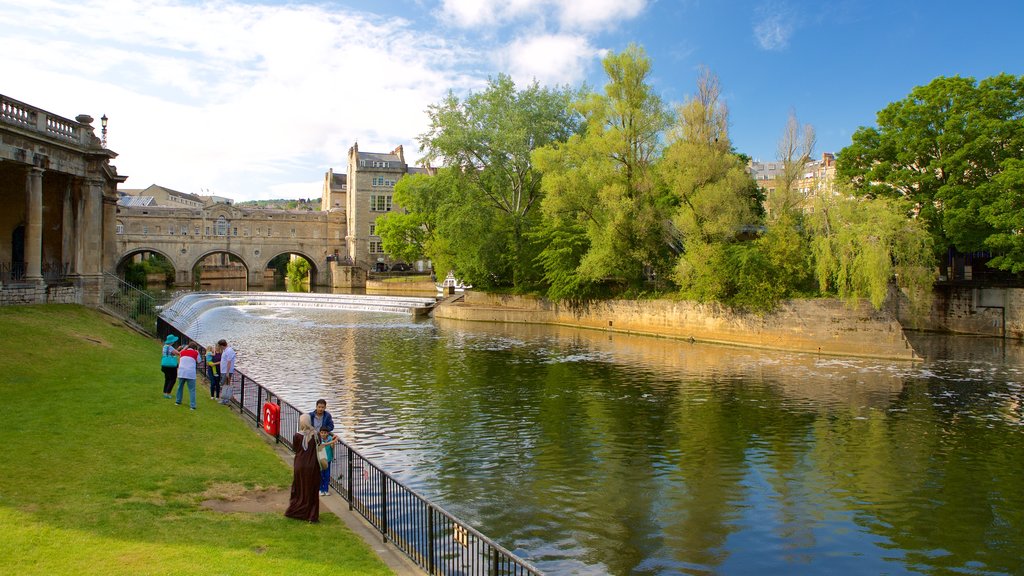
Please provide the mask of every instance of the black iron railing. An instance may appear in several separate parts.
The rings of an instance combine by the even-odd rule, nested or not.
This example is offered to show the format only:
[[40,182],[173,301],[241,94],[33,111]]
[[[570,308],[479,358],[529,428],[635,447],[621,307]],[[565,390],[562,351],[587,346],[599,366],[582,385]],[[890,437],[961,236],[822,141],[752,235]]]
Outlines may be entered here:
[[[538,569],[407,487],[367,459],[351,446],[342,441],[331,465],[331,485],[349,504],[349,509],[357,512],[380,532],[384,540],[390,542],[430,575],[473,576],[525,576],[542,574]],[[283,443],[292,451],[291,440],[302,412],[240,371],[236,371],[231,404],[259,427],[263,427],[263,405],[269,403],[279,406],[279,425],[275,441]],[[184,342],[195,342],[161,318],[158,322],[158,336],[162,339],[173,333]],[[205,355],[205,348],[197,344],[200,354]]]
[[[50,284],[54,284],[66,281],[69,273],[70,263],[55,261],[42,262],[40,272],[45,283]],[[27,270],[27,262],[0,262],[0,282],[6,284],[13,283],[17,283],[25,281]]]

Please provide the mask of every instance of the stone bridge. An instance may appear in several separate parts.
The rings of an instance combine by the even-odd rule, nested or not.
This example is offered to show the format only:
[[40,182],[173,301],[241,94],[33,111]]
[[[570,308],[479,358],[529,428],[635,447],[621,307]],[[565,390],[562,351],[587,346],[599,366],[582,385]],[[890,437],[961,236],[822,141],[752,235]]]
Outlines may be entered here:
[[193,286],[195,268],[213,255],[223,255],[221,262],[228,266],[240,264],[245,269],[248,289],[264,288],[264,273],[270,261],[283,254],[299,255],[311,264],[310,280],[313,285],[331,285],[331,266],[337,253],[343,260],[347,254],[345,243],[346,222],[344,212],[281,210],[239,208],[228,204],[213,204],[200,208],[157,206],[118,206],[116,217],[116,250],[119,269],[137,254],[156,253],[168,259],[175,267],[175,285]]

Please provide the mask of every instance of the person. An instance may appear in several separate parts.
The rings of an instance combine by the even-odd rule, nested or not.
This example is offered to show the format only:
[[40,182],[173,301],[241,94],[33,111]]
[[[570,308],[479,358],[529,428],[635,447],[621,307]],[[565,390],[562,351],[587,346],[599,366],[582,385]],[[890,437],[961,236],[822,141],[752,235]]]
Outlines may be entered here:
[[325,447],[327,464],[325,468],[321,463],[320,490],[320,496],[329,496],[330,483],[330,470],[333,459],[333,446],[340,442],[330,431],[326,426],[322,426],[319,430],[319,444]]
[[218,345],[212,345],[207,348],[205,356],[205,360],[210,388],[210,399],[219,399],[220,393],[220,378],[219,365],[221,357],[220,351]]
[[316,523],[319,519],[319,497],[313,495],[320,486],[320,466],[317,459],[317,433],[311,422],[309,414],[302,414],[299,420],[299,429],[293,436],[292,440],[294,453],[293,470],[293,480],[291,488],[289,505],[285,513],[285,517]]
[[194,344],[190,343],[185,345],[179,356],[179,363],[177,371],[178,385],[176,397],[176,405],[181,405],[183,397],[183,388],[187,385],[189,389],[190,407],[192,410],[196,410],[196,383],[198,360],[199,356]]
[[164,398],[170,399],[175,382],[177,371],[179,351],[173,346],[178,340],[178,336],[171,334],[166,337],[162,350],[161,369],[164,375],[164,383],[163,390]]
[[326,399],[318,399],[316,403],[316,409],[308,414],[315,429],[318,430],[322,427],[326,427],[330,433],[334,431],[334,425],[332,417],[330,413],[326,411]]
[[221,404],[229,404],[233,396],[233,379],[235,368],[236,358],[236,354],[234,350],[225,339],[221,339],[218,343],[221,353],[220,367],[221,383]]

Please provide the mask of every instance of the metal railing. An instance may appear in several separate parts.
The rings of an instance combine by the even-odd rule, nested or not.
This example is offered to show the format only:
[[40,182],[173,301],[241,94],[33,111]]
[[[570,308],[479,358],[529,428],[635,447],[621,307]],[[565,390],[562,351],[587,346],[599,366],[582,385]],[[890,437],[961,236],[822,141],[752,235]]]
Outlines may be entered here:
[[[418,494],[364,457],[350,445],[340,440],[332,461],[330,485],[349,503],[349,509],[357,512],[379,531],[384,541],[390,542],[430,575],[472,576],[525,576],[543,574],[538,569],[485,536],[469,525]],[[268,389],[236,370],[231,406],[263,429],[263,407],[267,402],[279,406],[279,425],[275,440],[294,452],[291,442],[302,412]],[[178,336],[183,343],[195,341],[159,317],[158,336],[162,339],[171,334]],[[201,355],[205,355],[205,348],[196,343]]]
[[[50,284],[57,284],[67,281],[70,268],[70,263],[57,261],[46,261],[41,264],[40,273],[45,283]],[[0,262],[0,283],[6,284],[24,282],[28,271],[28,266],[26,262],[22,261],[9,261],[7,262]]]
[[138,328],[150,334],[157,334],[158,305],[165,304],[147,292],[125,282],[113,274],[104,273],[102,283],[102,306],[112,313],[137,325]]

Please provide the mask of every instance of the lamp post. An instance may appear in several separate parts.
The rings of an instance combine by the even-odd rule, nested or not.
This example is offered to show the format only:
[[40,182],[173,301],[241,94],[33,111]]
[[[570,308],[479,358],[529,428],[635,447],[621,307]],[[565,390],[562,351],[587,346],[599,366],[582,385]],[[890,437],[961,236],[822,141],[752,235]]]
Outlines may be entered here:
[[108,117],[104,114],[101,118],[102,147],[106,148],[107,144],[107,133]]

